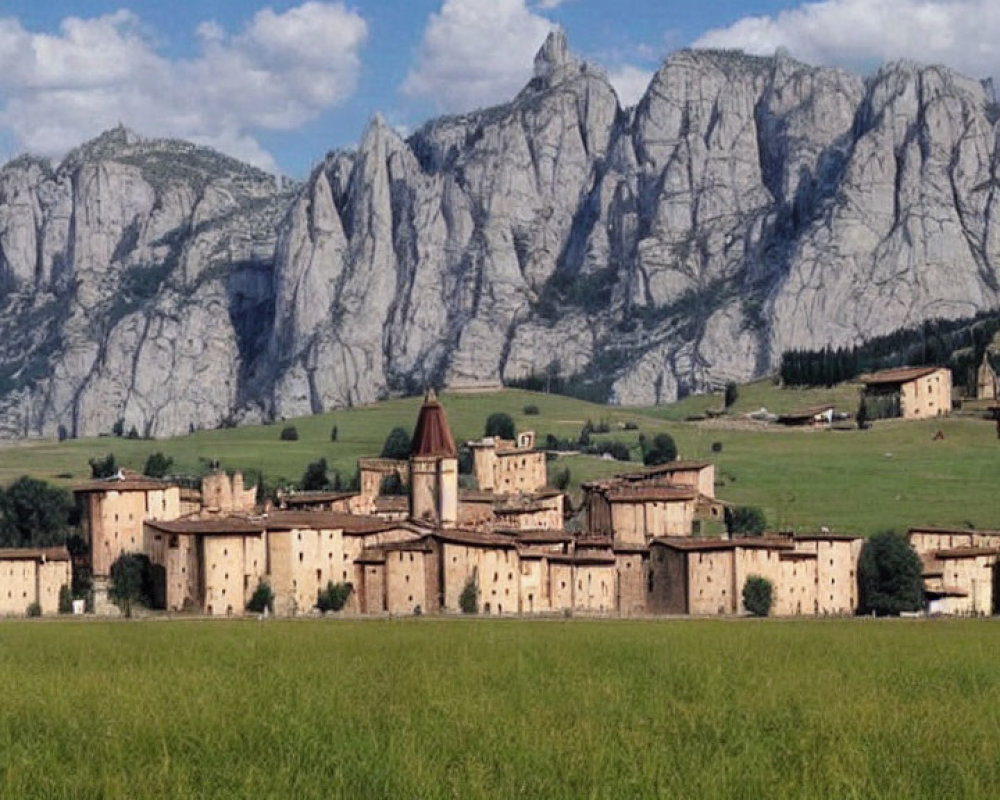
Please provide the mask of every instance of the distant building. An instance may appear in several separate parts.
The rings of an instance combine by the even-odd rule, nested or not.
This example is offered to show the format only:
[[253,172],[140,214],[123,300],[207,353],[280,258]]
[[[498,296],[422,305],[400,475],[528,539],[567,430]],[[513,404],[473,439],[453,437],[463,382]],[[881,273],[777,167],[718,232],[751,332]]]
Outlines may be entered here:
[[1000,562],[1000,531],[939,528],[910,528],[909,542],[922,560],[925,592],[929,600],[928,612],[952,615],[988,615],[999,611],[997,597]]
[[535,433],[530,431],[518,434],[516,441],[505,440],[499,437],[488,437],[467,443],[473,454],[475,480],[480,490],[501,494],[537,492],[547,486],[547,473],[545,453],[535,449]]
[[984,351],[982,360],[977,370],[977,382],[976,397],[980,399],[995,400],[1000,394],[998,390],[998,377],[991,363],[988,351]]
[[825,404],[779,415],[777,421],[780,424],[788,426],[819,426],[832,424],[835,413],[835,406],[831,404]]
[[864,383],[863,398],[869,419],[900,417],[907,420],[929,418],[950,414],[951,409],[952,379],[950,370],[944,367],[929,366],[895,368],[861,376],[860,380]]
[[12,548],[0,549],[0,615],[11,615],[24,616],[31,605],[37,604],[44,615],[58,613],[59,594],[62,587],[72,585],[70,556],[65,547],[46,548]]

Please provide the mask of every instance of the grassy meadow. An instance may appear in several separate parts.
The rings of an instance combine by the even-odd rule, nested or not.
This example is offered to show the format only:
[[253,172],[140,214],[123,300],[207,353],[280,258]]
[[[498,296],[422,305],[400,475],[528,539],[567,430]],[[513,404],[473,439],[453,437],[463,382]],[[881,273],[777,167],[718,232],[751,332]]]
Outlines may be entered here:
[[328,620],[273,621],[7,622],[0,624],[0,796],[13,798],[256,797],[528,797],[567,798],[675,797],[886,798],[995,797],[1000,783],[1000,624],[994,621],[514,621],[413,619],[374,621]]
[[[868,430],[797,430],[739,422],[741,412],[763,406],[779,412],[831,400],[847,411],[856,407],[856,387],[842,386],[827,390],[783,390],[765,380],[740,387],[740,398],[730,419],[691,423],[676,420],[722,403],[718,396],[687,398],[674,406],[640,409],[597,405],[566,397],[513,390],[480,394],[445,394],[442,398],[457,441],[480,437],[486,417],[495,410],[512,414],[519,429],[535,429],[542,441],[548,432],[562,438],[575,438],[586,419],[608,421],[612,431],[595,437],[621,440],[630,446],[634,463],[613,462],[586,455],[563,456],[550,463],[550,473],[569,466],[574,490],[581,482],[639,466],[639,434],[671,433],[683,458],[709,458],[717,463],[717,493],[724,501],[762,506],[772,527],[813,530],[822,525],[840,531],[867,534],[890,526],[901,530],[911,525],[949,525],[1000,528],[1000,506],[995,499],[1000,470],[1000,446],[991,423],[970,415],[919,422],[883,421]],[[166,440],[148,441],[106,437],[64,441],[28,441],[0,447],[0,485],[26,473],[65,485],[89,476],[88,458],[114,452],[120,464],[140,470],[148,454],[159,449],[175,459],[175,471],[194,474],[205,472],[207,459],[219,459],[224,467],[256,473],[262,471],[269,482],[298,481],[308,463],[322,457],[343,475],[352,475],[359,456],[377,455],[389,430],[398,424],[412,431],[421,398],[406,398],[268,425],[199,432]],[[279,441],[280,430],[286,425],[296,425],[299,441]],[[524,415],[525,406],[536,405],[540,414]],[[332,426],[338,427],[338,441],[330,442]],[[634,423],[639,430],[624,430],[625,423]]]

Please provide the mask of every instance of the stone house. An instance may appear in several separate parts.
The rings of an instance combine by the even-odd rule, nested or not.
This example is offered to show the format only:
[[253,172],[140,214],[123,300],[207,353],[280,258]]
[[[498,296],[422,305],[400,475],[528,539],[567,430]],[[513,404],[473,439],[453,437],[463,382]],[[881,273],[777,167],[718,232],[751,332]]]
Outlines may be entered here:
[[990,360],[990,355],[988,351],[984,351],[982,361],[977,369],[976,392],[976,397],[980,399],[989,400],[996,400],[1000,395],[1000,391],[998,391],[998,379],[997,374]]
[[996,531],[926,527],[909,529],[909,542],[922,560],[925,592],[929,601],[929,612],[953,615],[980,615],[996,613],[1000,608],[998,602],[1000,559],[1000,531]]
[[38,604],[43,615],[58,614],[60,588],[70,586],[72,580],[70,555],[64,546],[44,548],[0,548],[0,615],[24,616],[31,605]]
[[906,420],[930,418],[949,414],[952,407],[952,376],[949,368],[936,366],[894,368],[862,376],[858,379],[864,384],[862,396],[869,419],[899,417]]
[[535,449],[535,432],[521,432],[515,442],[496,437],[489,437],[466,443],[473,453],[473,466],[475,479],[480,490],[499,494],[539,492],[547,486],[547,469],[545,453]]

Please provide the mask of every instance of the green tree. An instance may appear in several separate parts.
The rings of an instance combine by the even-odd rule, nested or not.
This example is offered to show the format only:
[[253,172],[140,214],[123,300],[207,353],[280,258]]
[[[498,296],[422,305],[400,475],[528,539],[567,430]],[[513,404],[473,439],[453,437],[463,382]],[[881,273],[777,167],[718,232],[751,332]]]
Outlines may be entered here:
[[725,384],[724,397],[724,404],[727,409],[734,405],[738,398],[739,394],[737,385],[734,381],[730,381]]
[[18,479],[4,490],[0,490],[0,546],[11,547],[42,547],[59,545],[65,543],[68,531],[69,516],[75,509],[67,491],[40,480],[25,476]]
[[523,407],[523,415],[540,415],[540,410],[538,406],[534,404],[528,404]]
[[856,415],[856,422],[858,429],[863,430],[868,428],[868,413],[866,401],[863,397],[859,402],[859,406]]
[[119,419],[112,425],[112,434],[117,437],[122,437],[124,433],[124,419]]
[[322,612],[332,611],[337,612],[343,609],[347,602],[353,590],[353,586],[350,582],[340,583],[335,583],[331,581],[327,584],[326,588],[319,591],[316,607]]
[[279,437],[281,441],[297,441],[299,437],[296,426],[285,426],[281,431]]
[[554,487],[563,492],[567,491],[571,481],[571,472],[568,466],[555,473],[554,482]]
[[408,490],[406,485],[403,481],[398,472],[393,472],[383,477],[380,482],[379,494],[385,496],[400,496],[408,494]]
[[769,616],[773,601],[773,585],[768,579],[757,575],[751,575],[746,579],[742,592],[743,604],[749,614],[760,617]]
[[478,614],[478,608],[477,588],[474,575],[470,576],[465,585],[459,597],[459,607],[463,614]]
[[338,442],[338,427],[336,424],[332,426],[330,437],[331,442]]
[[612,456],[615,459],[619,461],[630,461],[631,455],[628,446],[624,443],[619,441],[615,441],[610,443],[608,451]]
[[875,534],[866,541],[860,554],[858,566],[858,581],[860,598],[859,611],[864,614],[897,615],[901,612],[922,610],[926,604],[922,576],[922,561],[904,536],[890,529]]
[[761,535],[766,529],[767,524],[765,514],[761,508],[754,506],[740,506],[733,508],[727,507],[725,511],[725,523],[728,532],[733,535]]
[[133,425],[130,429],[128,433],[126,438],[133,440],[139,439],[140,437],[137,428]]
[[113,563],[110,570],[108,592],[109,598],[119,607],[126,618],[131,618],[134,605],[144,599],[144,591],[146,580],[148,558],[138,553],[124,553]]
[[143,471],[144,475],[155,478],[163,478],[168,474],[174,463],[172,458],[167,456],[161,452],[157,451],[150,454],[147,458]]
[[91,470],[91,476],[95,479],[99,479],[113,477],[118,471],[117,464],[113,453],[109,453],[105,458],[101,459],[96,457],[89,459],[89,463]]
[[72,601],[73,599],[71,590],[69,586],[64,584],[60,587],[58,599],[58,610],[60,614],[68,614],[72,613]]
[[26,613],[28,617],[40,617],[42,614],[42,610],[40,604],[35,601],[27,606]]
[[508,440],[512,440],[516,439],[516,429],[515,424],[512,418],[509,414],[502,412],[494,412],[487,418],[485,426],[484,435],[488,437],[498,437]]
[[653,437],[651,445],[645,450],[643,460],[647,466],[653,466],[674,461],[677,457],[677,451],[676,444],[671,436],[666,433],[660,433]]
[[305,491],[318,491],[326,489],[330,486],[330,481],[328,477],[328,465],[325,458],[322,458],[317,461],[309,463],[300,482],[300,488]]
[[403,427],[395,427],[389,433],[383,445],[380,456],[383,458],[402,460],[409,458],[412,446],[410,434]]
[[268,582],[263,579],[259,579],[258,584],[250,600],[247,604],[247,609],[252,612],[257,613],[263,613],[266,609],[273,613],[274,594]]

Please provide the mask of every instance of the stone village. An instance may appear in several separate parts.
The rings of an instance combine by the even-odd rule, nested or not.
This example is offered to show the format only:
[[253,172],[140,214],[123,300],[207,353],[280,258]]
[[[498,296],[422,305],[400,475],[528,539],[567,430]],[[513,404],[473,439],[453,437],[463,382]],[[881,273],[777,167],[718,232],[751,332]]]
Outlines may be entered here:
[[[240,473],[206,475],[197,489],[128,472],[74,486],[94,580],[94,609],[97,614],[117,613],[106,592],[112,563],[124,553],[143,553],[153,566],[153,605],[169,612],[191,611],[211,616],[241,615],[261,582],[271,587],[275,615],[311,613],[320,591],[330,583],[351,584],[345,611],[363,615],[460,613],[460,596],[471,587],[481,615],[730,615],[743,614],[742,588],[749,576],[763,576],[774,586],[773,615],[850,615],[858,608],[857,568],[863,537],[827,532],[730,537],[718,532],[726,504],[715,496],[715,466],[709,461],[675,461],[584,484],[578,524],[565,526],[563,493],[547,486],[546,455],[527,431],[512,441],[489,437],[470,443],[476,489],[459,488],[458,450],[441,404],[430,390],[418,413],[409,460],[360,459],[358,492],[297,492],[261,507]],[[923,561],[925,588],[932,613],[986,614],[994,612],[994,578],[1000,558],[1000,531],[911,529],[909,540]],[[44,614],[56,613],[60,588],[70,583],[71,561],[65,548],[0,550],[0,614],[21,614],[34,602]],[[868,375],[867,390],[881,396],[892,386],[899,417],[947,414],[951,373],[933,368]],[[406,489],[406,495],[380,495],[385,479],[394,476]]]

